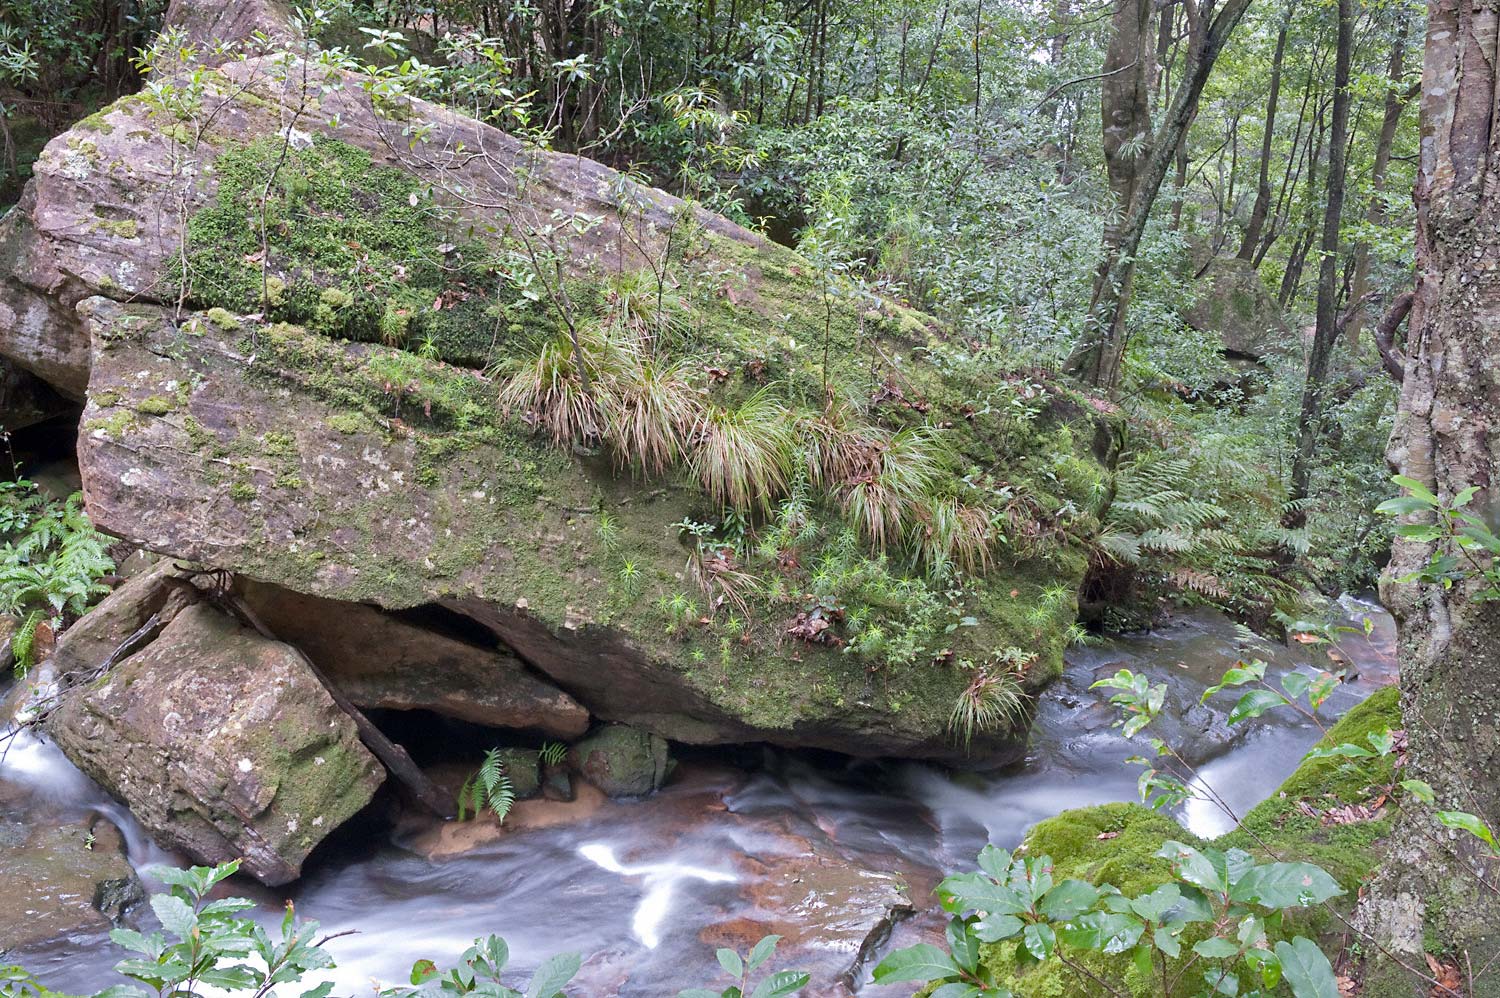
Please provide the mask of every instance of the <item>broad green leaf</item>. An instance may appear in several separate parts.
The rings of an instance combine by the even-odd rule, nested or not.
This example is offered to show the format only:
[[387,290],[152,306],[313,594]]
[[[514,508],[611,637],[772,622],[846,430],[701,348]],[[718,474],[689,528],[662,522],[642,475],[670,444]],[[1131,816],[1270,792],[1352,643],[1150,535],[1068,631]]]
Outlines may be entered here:
[[1439,504],[1436,496],[1421,482],[1404,475],[1396,475],[1392,477],[1393,483],[1408,490],[1413,497],[1435,505]]
[[1260,717],[1269,710],[1286,705],[1288,702],[1284,696],[1272,690],[1260,689],[1246,692],[1240,699],[1228,716],[1228,724],[1234,724],[1244,720]]
[[1079,879],[1069,879],[1061,882],[1046,893],[1039,906],[1040,913],[1055,921],[1067,921],[1093,908],[1099,899],[1099,891],[1091,885]]
[[1049,925],[1045,923],[1034,923],[1026,926],[1022,934],[1023,944],[1028,952],[1039,961],[1044,961],[1052,955],[1056,945],[1056,937],[1055,930]]
[[745,970],[744,963],[735,950],[727,948],[719,948],[716,952],[716,958],[721,967],[732,977],[738,979],[743,977]]
[[1290,942],[1280,941],[1276,944],[1275,951],[1280,963],[1284,980],[1290,987],[1295,998],[1339,998],[1338,984],[1326,955],[1311,941],[1299,935]]
[[1400,786],[1413,796],[1418,801],[1429,805],[1435,802],[1435,793],[1432,787],[1424,781],[1416,779],[1408,779],[1400,782]]
[[552,956],[543,961],[533,975],[527,992],[528,998],[555,998],[566,984],[577,974],[581,966],[581,956],[577,953],[560,953]]
[[1014,937],[1022,931],[1024,924],[1017,916],[1005,914],[988,914],[973,923],[973,933],[980,942],[991,943]]
[[1144,931],[1144,925],[1140,919],[1131,914],[1115,912],[1091,912],[1063,925],[1060,930],[1061,938],[1070,945],[1111,955],[1125,952],[1139,941]]
[[1313,905],[1346,893],[1328,873],[1316,865],[1305,863],[1269,863],[1254,867],[1242,875],[1234,885],[1230,894],[1232,900],[1257,904],[1274,909]]
[[197,921],[196,915],[186,901],[174,895],[157,894],[152,896],[150,900],[151,907],[166,930],[181,939],[190,938]]
[[1448,828],[1466,831],[1487,844],[1493,851],[1497,848],[1496,841],[1493,831],[1481,818],[1468,812],[1448,811],[1437,812],[1436,816],[1441,823]]
[[1161,923],[1168,912],[1181,901],[1182,895],[1181,889],[1175,884],[1164,884],[1149,893],[1132,900],[1130,904],[1132,910],[1143,919],[1152,923]]
[[773,953],[782,937],[774,934],[765,936],[752,948],[747,960],[747,966],[750,971],[758,969]]
[[409,983],[413,985],[421,985],[439,974],[439,969],[433,961],[428,959],[423,959],[414,963],[409,978]]
[[1365,747],[1346,742],[1338,745],[1322,748],[1314,748],[1304,758],[1310,760],[1333,758],[1377,758],[1377,753]]
[[804,972],[786,970],[778,972],[764,979],[751,993],[750,998],[785,998],[799,991],[809,983],[810,975]]
[[1240,948],[1236,943],[1218,936],[1213,936],[1195,943],[1192,948],[1194,952],[1204,957],[1212,959],[1223,959],[1235,956],[1239,952]]
[[1311,678],[1302,673],[1294,671],[1282,676],[1281,683],[1282,688],[1290,699],[1294,701],[1299,699],[1305,694],[1311,683]]
[[881,984],[908,981],[926,982],[959,976],[959,968],[948,954],[932,944],[923,943],[892,952],[878,964],[873,973],[874,983]]
[[972,973],[977,969],[979,958],[979,941],[971,931],[969,923],[956,918],[950,920],[946,928],[945,933],[950,953],[954,961],[963,969]]
[[1013,998],[1010,991],[1002,989],[982,992],[974,985],[962,982],[951,982],[941,986],[932,992],[930,998],[973,998],[982,995],[986,998]]
[[1206,891],[1221,894],[1228,893],[1229,883],[1224,855],[1214,850],[1201,851],[1173,840],[1167,840],[1155,855],[1170,861],[1174,871],[1179,878]]

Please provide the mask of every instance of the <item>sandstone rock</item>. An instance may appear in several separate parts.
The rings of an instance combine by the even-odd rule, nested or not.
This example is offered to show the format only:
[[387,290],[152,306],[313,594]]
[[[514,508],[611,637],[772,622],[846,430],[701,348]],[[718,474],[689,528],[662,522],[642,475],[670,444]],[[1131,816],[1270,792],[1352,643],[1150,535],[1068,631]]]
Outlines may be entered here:
[[98,817],[88,822],[49,826],[29,826],[13,821],[0,821],[0,883],[5,884],[5,903],[0,906],[0,953],[75,934],[106,930],[143,902],[146,894],[127,861],[120,832],[106,818]]
[[543,769],[541,776],[542,780],[541,787],[543,796],[550,801],[566,803],[573,802],[577,796],[576,788],[569,771],[561,766],[548,766]]
[[[262,38],[273,45],[296,41],[301,37],[287,4],[279,0],[238,0],[230,4],[218,0],[170,0],[164,19],[164,29],[180,29],[186,42],[199,50],[201,59],[210,63],[222,62],[227,58],[233,58],[239,47],[252,44],[259,49]],[[226,48],[230,54],[219,54],[219,48]]]
[[[245,872],[271,885],[295,880],[310,849],[370,801],[384,777],[383,770],[359,741],[354,726],[289,646],[265,639],[209,605],[196,603],[180,608],[155,640],[99,679],[68,694],[47,722],[47,731],[74,764],[124,803],[159,842],[210,865],[243,856]],[[75,637],[78,627],[65,633],[57,657],[78,660],[84,647],[99,648],[100,626]],[[118,605],[102,607],[107,621],[124,621],[123,589],[110,597]],[[149,593],[150,576],[137,581]]]
[[1225,353],[1234,359],[1258,360],[1290,339],[1290,327],[1273,293],[1265,285],[1250,262],[1232,258],[1220,257],[1213,260],[1199,282],[1196,301],[1183,317],[1189,326],[1202,331],[1220,333]]
[[241,580],[242,596],[277,637],[299,647],[359,708],[421,709],[487,726],[535,730],[565,740],[581,736],[588,729],[589,713],[567,694],[531,673],[520,660],[489,638],[488,647],[459,639],[366,606],[305,596],[278,587]]
[[[735,611],[722,605],[671,628],[661,607],[675,596],[708,603],[682,570],[687,552],[667,524],[722,516],[699,492],[673,479],[640,483],[600,459],[553,447],[498,404],[495,382],[481,368],[561,330],[560,320],[481,267],[416,298],[379,297],[312,250],[288,255],[308,234],[346,248],[337,226],[350,216],[383,227],[374,238],[407,247],[381,265],[417,286],[424,267],[445,274],[517,249],[516,233],[578,218],[557,248],[580,294],[601,295],[613,280],[647,273],[674,231],[694,244],[673,276],[708,360],[731,372],[735,392],[774,377],[794,396],[817,397],[828,383],[856,401],[869,397],[872,367],[887,363],[855,346],[880,341],[893,379],[892,425],[916,416],[952,426],[965,461],[1021,483],[1030,457],[997,451],[1003,433],[976,432],[951,401],[931,410],[921,394],[957,400],[987,390],[919,357],[948,331],[903,305],[838,303],[828,324],[814,272],[797,254],[581,157],[550,154],[443,108],[413,102],[431,142],[412,152],[401,122],[376,115],[357,75],[312,70],[313,101],[303,102],[297,64],[252,57],[206,72],[202,135],[161,128],[147,97],[126,98],[48,145],[26,199],[0,226],[0,254],[18,263],[0,287],[0,353],[88,400],[79,440],[86,504],[99,526],[137,545],[319,598],[395,611],[442,606],[486,627],[526,665],[525,674],[567,693],[592,714],[691,744],[760,741],[846,752],[969,761],[946,727],[969,673],[928,659],[978,661],[1009,645],[1039,652],[1027,681],[1038,686],[1057,673],[1071,606],[1065,599],[1039,624],[1033,612],[1047,592],[1075,589],[1085,562],[1076,549],[991,572],[956,611],[977,621],[893,668],[785,634],[796,607],[769,600],[737,642],[724,628]],[[280,140],[290,107],[298,110],[298,128],[285,134],[294,174],[337,172],[348,208],[299,216],[299,241],[273,239],[264,277],[239,243],[249,205],[231,183]],[[1032,439],[1089,467],[1102,416],[1088,406],[1049,407]],[[993,765],[1018,758],[1025,739],[1005,728],[975,738],[972,756]],[[432,334],[432,350],[378,345],[371,317]],[[622,554],[602,539],[600,510],[616,521],[638,581],[622,586]],[[1071,473],[1036,486],[1048,502],[1085,501],[1067,490],[1089,476]],[[826,333],[837,342],[826,373],[790,344],[816,343]],[[815,511],[828,538],[846,526],[831,502]],[[442,691],[426,685],[400,703],[435,703]],[[188,288],[177,270],[187,253]]]
[[647,795],[660,787],[665,779],[669,768],[669,748],[664,739],[649,732],[618,723],[605,726],[577,744],[569,751],[569,760],[574,769],[585,779],[611,797],[634,797]]

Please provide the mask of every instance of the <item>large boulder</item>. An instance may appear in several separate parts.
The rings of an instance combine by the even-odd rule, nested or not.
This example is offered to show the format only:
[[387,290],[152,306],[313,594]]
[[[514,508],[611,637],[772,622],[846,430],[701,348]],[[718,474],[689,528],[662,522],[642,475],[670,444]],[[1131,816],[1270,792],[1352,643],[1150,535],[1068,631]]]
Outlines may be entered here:
[[[86,504],[100,526],[138,545],[342,606],[461,615],[489,630],[545,688],[563,691],[594,716],[690,743],[761,741],[871,755],[1005,762],[1022,752],[1022,734],[1003,725],[960,746],[948,722],[976,667],[1007,647],[1036,653],[1021,680],[1033,689],[1056,675],[1084,559],[1063,527],[1090,499],[1102,473],[1091,447],[1107,418],[1058,387],[988,384],[941,358],[953,333],[892,301],[825,300],[813,265],[735,225],[580,157],[547,153],[441,107],[410,102],[426,141],[413,148],[405,121],[378,115],[358,76],[316,68],[304,79],[295,61],[252,57],[202,74],[203,111],[161,108],[150,95],[124,99],[48,146],[25,202],[0,225],[0,249],[21,263],[0,288],[0,353],[88,400],[79,441]],[[679,471],[642,482],[599,453],[555,446],[501,403],[490,366],[520,359],[579,318],[591,324],[629,298],[639,310],[648,285],[697,398],[731,408],[766,384],[811,413],[830,389],[884,432],[920,424],[944,428],[939,495],[993,504],[1017,529],[989,571],[955,584],[860,543],[837,501],[818,496],[797,539],[771,554],[747,544],[743,567],[701,550],[676,525],[723,521],[725,512]],[[566,293],[553,300],[523,287],[529,252],[556,253]],[[1024,434],[1006,423],[1015,407],[987,402],[1000,389],[1032,408]],[[286,154],[270,201],[265,248],[256,226],[265,179]],[[423,676],[391,703],[430,706],[440,700]],[[508,720],[559,734],[572,720]],[[809,594],[820,579],[841,582],[821,603]]]
[[[209,604],[192,600],[160,570],[133,581],[59,640],[58,662],[101,664],[124,645],[125,658],[96,679],[71,668],[74,680],[88,680],[65,693],[47,721],[47,732],[75,765],[126,804],[157,841],[210,865],[242,856],[244,871],[270,885],[294,881],[307,854],[329,833],[370,802],[385,774],[360,741],[351,718],[340,710],[294,648],[263,637]],[[154,632],[133,623],[154,618],[165,626],[133,654],[127,653]]]
[[1220,335],[1225,353],[1232,359],[1259,360],[1274,350],[1292,343],[1292,332],[1279,303],[1249,261],[1221,256],[1211,261],[1198,281],[1194,302],[1183,317],[1193,329]]

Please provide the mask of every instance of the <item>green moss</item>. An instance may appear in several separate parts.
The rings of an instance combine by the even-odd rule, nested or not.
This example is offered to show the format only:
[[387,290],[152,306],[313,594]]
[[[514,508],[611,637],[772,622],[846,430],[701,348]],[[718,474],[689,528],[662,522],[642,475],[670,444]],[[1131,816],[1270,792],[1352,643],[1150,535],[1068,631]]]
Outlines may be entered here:
[[204,313],[207,320],[219,328],[224,330],[231,331],[237,329],[240,324],[239,319],[232,313],[221,307],[214,307],[209,309]]
[[243,482],[236,482],[231,486],[229,491],[232,498],[237,501],[246,502],[253,500],[258,496],[257,490],[250,484]]
[[132,413],[124,411],[118,411],[106,417],[100,417],[89,420],[84,423],[84,430],[89,433],[96,432],[101,432],[111,439],[117,440],[122,439],[125,434],[135,423],[135,418]]
[[329,417],[327,424],[343,435],[352,435],[368,428],[368,422],[358,414],[350,412],[339,412]]
[[400,170],[374,166],[367,151],[321,136],[307,149],[292,149],[264,208],[270,258],[261,259],[260,204],[270,166],[282,153],[280,142],[264,139],[224,150],[215,160],[218,187],[214,201],[192,215],[188,227],[191,303],[198,308],[219,308],[239,314],[262,311],[262,265],[268,272],[264,284],[271,319],[305,324],[327,335],[393,344],[432,338],[438,357],[482,366],[490,360],[494,336],[484,314],[496,301],[496,281],[487,268],[488,255],[483,246],[452,230],[414,177]]
[[[1322,811],[1339,804],[1364,804],[1392,782],[1392,764],[1389,758],[1348,764],[1346,759],[1305,760],[1274,796],[1254,808],[1236,830],[1208,844],[1217,849],[1241,848],[1265,860],[1313,862],[1328,871],[1348,893],[1336,903],[1347,908],[1381,858],[1380,842],[1389,831],[1389,818],[1326,826],[1297,807],[1302,802]],[[1132,897],[1174,879],[1168,864],[1154,855],[1167,840],[1204,845],[1172,820],[1137,804],[1125,803],[1067,811],[1037,824],[1027,835],[1023,848],[1030,855],[1053,857],[1055,879],[1075,877],[1097,884],[1111,883]],[[1015,945],[1005,942],[984,948],[984,960],[1001,982],[1030,998],[1060,998],[1097,993],[1057,962],[1023,969],[1015,957]],[[1366,735],[1400,726],[1398,690],[1386,687],[1350,711],[1319,744],[1325,747],[1350,742],[1367,746]],[[1110,959],[1089,954],[1082,960],[1089,969],[1140,998],[1161,998],[1154,985],[1140,976],[1128,954]],[[1324,908],[1291,910],[1273,939],[1305,933],[1317,937],[1338,927]],[[1186,981],[1183,994],[1193,993],[1198,982]]]
[[163,416],[177,408],[174,400],[160,395],[151,395],[135,403],[135,408],[137,412],[147,415],[156,416]]
[[117,238],[133,240],[139,237],[139,225],[137,221],[132,219],[122,220],[97,219],[91,224],[93,229],[106,233]]

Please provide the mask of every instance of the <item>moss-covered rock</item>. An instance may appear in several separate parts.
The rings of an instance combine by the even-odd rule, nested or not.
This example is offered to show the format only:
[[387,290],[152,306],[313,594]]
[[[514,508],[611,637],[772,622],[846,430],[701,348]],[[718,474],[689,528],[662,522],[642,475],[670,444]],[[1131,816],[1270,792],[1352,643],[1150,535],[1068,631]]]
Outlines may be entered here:
[[668,746],[664,740],[649,732],[621,724],[611,724],[603,727],[575,745],[569,752],[570,765],[585,779],[610,797],[638,797],[652,793],[661,786],[667,775],[670,763]]
[[[1096,884],[1112,884],[1132,898],[1174,879],[1168,862],[1155,856],[1167,840],[1225,850],[1239,847],[1264,861],[1312,862],[1329,872],[1346,893],[1331,903],[1350,910],[1361,886],[1382,858],[1381,841],[1389,830],[1389,817],[1380,809],[1393,778],[1393,761],[1388,757],[1373,760],[1319,759],[1304,761],[1273,796],[1250,811],[1237,829],[1209,843],[1195,838],[1173,819],[1131,802],[1066,811],[1035,825],[1022,846],[1028,855],[1052,857],[1054,880],[1075,877]],[[986,946],[983,959],[1000,980],[1028,998],[1067,998],[1110,993],[1056,961],[1024,967],[1017,959],[1015,942]],[[1368,747],[1367,735],[1400,727],[1399,690],[1388,686],[1349,711],[1318,744],[1324,748],[1349,742]],[[1140,998],[1161,998],[1158,983],[1140,974],[1129,953],[1114,958],[1087,953],[1079,960],[1100,977]],[[1271,936],[1272,940],[1300,934],[1318,937],[1338,927],[1324,908],[1292,909]],[[1358,821],[1356,813],[1337,809],[1370,805],[1374,816]],[[1196,994],[1201,981],[1184,980],[1182,994]]]
[[136,613],[167,621],[155,638],[96,680],[67,693],[47,720],[48,733],[74,764],[123,802],[158,841],[209,865],[243,857],[245,872],[273,886],[295,880],[311,848],[370,801],[385,773],[360,742],[352,720],[340,710],[300,656],[288,646],[264,638],[206,603],[182,604],[181,589],[160,572],[138,578],[114,594],[98,620],[91,614],[59,640],[58,661],[103,663],[94,652],[114,641],[110,652],[134,632],[120,633]]
[[[23,259],[12,284],[70,307],[52,339],[90,338],[68,361],[91,367],[80,451],[90,515],[133,542],[311,595],[398,610],[436,602],[476,619],[595,715],[693,743],[760,740],[856,753],[999,762],[1019,755],[1022,733],[1000,724],[959,746],[949,719],[977,674],[1011,670],[1032,691],[1056,675],[1086,558],[1073,539],[1088,533],[1113,439],[1108,417],[1060,386],[976,373],[962,335],[893,300],[832,294],[813,263],[729,222],[579,157],[553,155],[443,108],[414,102],[430,141],[415,151],[372,106],[356,75],[310,69],[311,100],[298,103],[296,65],[251,58],[208,71],[200,81],[207,114],[161,106],[149,93],[117,102],[83,138],[56,143],[38,166],[38,202],[17,211],[32,228],[1,244]],[[677,459],[647,476],[642,455],[589,436],[554,447],[527,406],[503,403],[495,374],[526,369],[546,346],[624,326],[680,382],[697,416],[674,430]],[[728,511],[704,492],[708,472],[679,455],[763,388],[776,397],[779,434],[802,441],[811,422],[848,420],[856,458],[903,430],[927,452],[914,501],[890,544],[856,510],[863,471],[815,485],[804,454],[782,455],[780,478]],[[96,213],[141,223],[135,240],[81,224]],[[0,324],[0,353],[28,354],[31,342]],[[199,168],[186,180],[171,169],[186,141]],[[183,319],[150,300],[185,301],[196,312]],[[486,153],[434,161],[432,150],[462,148]],[[287,102],[298,107],[298,130],[283,132]],[[63,293],[40,264],[71,275]]]

